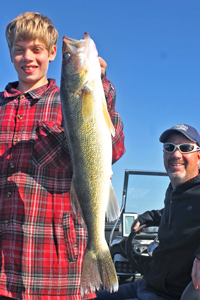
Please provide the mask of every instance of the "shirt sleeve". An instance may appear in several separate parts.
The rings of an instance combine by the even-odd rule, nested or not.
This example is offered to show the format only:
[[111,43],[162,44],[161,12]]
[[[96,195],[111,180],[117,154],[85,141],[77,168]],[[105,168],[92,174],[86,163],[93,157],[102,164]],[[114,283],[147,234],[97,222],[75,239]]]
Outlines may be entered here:
[[162,208],[161,210],[157,210],[147,211],[139,216],[138,219],[141,225],[146,224],[148,226],[159,226],[163,210]]
[[109,113],[115,129],[115,135],[112,139],[112,146],[113,150],[112,157],[112,161],[113,165],[118,159],[120,159],[125,152],[124,139],[123,127],[123,123],[121,118],[117,111],[115,110],[116,96],[116,92],[114,86],[107,78],[105,74],[102,79],[102,82],[106,99],[108,111]]

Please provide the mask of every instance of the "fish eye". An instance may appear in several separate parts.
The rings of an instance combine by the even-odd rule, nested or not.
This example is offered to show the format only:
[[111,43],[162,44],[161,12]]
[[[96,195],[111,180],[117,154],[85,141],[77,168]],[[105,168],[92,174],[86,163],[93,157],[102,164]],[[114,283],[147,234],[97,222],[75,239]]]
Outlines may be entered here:
[[71,56],[72,55],[68,52],[65,52],[63,55],[63,59],[68,60]]

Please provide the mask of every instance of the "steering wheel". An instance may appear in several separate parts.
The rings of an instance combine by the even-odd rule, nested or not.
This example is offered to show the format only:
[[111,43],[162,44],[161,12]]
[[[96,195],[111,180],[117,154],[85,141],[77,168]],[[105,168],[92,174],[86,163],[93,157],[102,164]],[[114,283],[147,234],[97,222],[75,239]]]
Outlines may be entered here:
[[[141,226],[138,229],[131,232],[127,240],[126,239],[125,249],[127,257],[129,261],[135,270],[142,274],[144,273],[144,271],[141,262],[141,257],[147,256],[146,257],[152,256],[152,253],[154,249],[158,246],[158,239],[157,235],[156,237],[152,243],[148,244],[135,243],[139,241],[133,240],[138,233],[144,228],[149,227],[145,224]],[[134,243],[135,244],[133,247],[133,241]]]

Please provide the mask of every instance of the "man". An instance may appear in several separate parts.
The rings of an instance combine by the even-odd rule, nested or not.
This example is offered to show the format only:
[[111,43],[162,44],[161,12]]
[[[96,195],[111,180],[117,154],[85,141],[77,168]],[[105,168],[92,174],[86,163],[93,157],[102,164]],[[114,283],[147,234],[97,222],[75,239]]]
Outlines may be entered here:
[[166,192],[165,201],[165,207],[160,210],[148,211],[138,217],[132,225],[132,229],[137,229],[140,225],[145,224],[149,226],[159,226],[159,230],[158,234],[159,240],[159,246],[155,249],[151,258],[148,258],[144,265],[144,279],[138,280],[132,283],[120,286],[119,291],[114,294],[110,294],[104,291],[100,291],[97,295],[98,299],[119,299],[162,300],[166,299],[175,300],[179,299],[188,283],[193,279],[195,288],[200,288],[200,216],[200,177],[199,173],[200,153],[200,137],[197,131],[193,127],[186,125],[177,125],[167,130],[160,136],[160,140],[163,144],[164,156],[164,165],[171,182]]

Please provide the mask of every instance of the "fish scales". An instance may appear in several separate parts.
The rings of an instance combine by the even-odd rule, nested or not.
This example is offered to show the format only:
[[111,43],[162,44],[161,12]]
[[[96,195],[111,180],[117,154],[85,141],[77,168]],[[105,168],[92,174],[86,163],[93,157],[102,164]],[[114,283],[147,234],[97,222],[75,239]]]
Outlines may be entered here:
[[[86,249],[84,255],[81,280],[81,294],[83,295],[98,290],[101,285],[110,292],[118,290],[118,283],[116,273],[104,235],[105,225],[105,211],[107,207],[107,216],[112,220],[116,219],[119,214],[119,207],[111,184],[112,168],[111,170],[112,154],[112,145],[111,132],[113,132],[113,126],[108,113],[103,89],[100,76],[100,67],[97,55],[97,51],[94,43],[87,33],[82,41],[75,40],[63,37],[63,54],[60,92],[66,133],[68,138],[71,151],[71,157],[73,165],[73,175],[70,194],[73,208],[77,214],[80,213],[88,231],[88,240]],[[109,205],[109,200],[114,201],[114,205]]]

